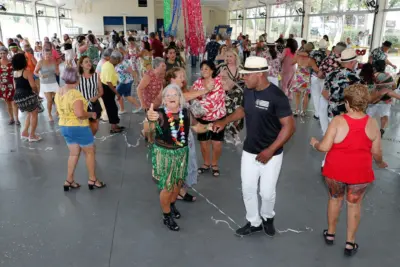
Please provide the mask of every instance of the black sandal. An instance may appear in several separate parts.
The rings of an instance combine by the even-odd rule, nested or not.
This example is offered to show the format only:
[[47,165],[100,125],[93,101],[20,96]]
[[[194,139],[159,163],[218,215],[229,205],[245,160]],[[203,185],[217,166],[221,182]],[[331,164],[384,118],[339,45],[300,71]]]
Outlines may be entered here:
[[334,244],[334,240],[328,239],[328,237],[335,238],[335,234],[329,234],[327,229],[326,228],[323,232],[324,240],[325,238],[325,243],[328,245],[332,245]]
[[122,133],[123,132],[125,128],[123,127],[117,127],[116,129],[112,129],[110,130],[110,134],[115,134]]
[[66,180],[65,182],[69,184],[67,186],[65,183],[63,187],[65,192],[69,191],[69,189],[77,189],[81,187],[82,186],[74,181],[70,182]]
[[212,165],[212,175],[215,177],[219,177],[220,175],[220,170],[219,169],[214,169],[214,167],[217,167],[218,168],[218,165]]
[[[88,186],[89,190],[98,189],[100,189],[106,187],[106,184],[100,181],[99,182],[97,179],[95,180],[94,181],[92,180],[89,181],[93,183],[94,184],[88,184]],[[99,184],[101,185],[97,185],[97,181]]]
[[180,194],[179,194],[177,199],[180,200],[184,201],[185,202],[195,202],[196,200],[196,198],[190,194],[188,193],[187,193],[183,196]]
[[346,245],[352,246],[352,249],[349,249],[345,247],[344,252],[345,255],[348,256],[352,256],[357,253],[359,247],[357,243],[346,242]]
[[[198,168],[198,173],[201,174],[202,174],[209,171],[210,170],[210,166],[208,166],[204,164],[203,163],[202,167]],[[205,167],[207,168],[204,168]]]

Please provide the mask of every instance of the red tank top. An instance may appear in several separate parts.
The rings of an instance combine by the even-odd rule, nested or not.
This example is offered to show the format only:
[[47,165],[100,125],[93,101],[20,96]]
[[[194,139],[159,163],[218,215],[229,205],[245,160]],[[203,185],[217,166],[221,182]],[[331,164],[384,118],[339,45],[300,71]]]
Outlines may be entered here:
[[369,118],[369,115],[361,119],[354,119],[344,114],[343,117],[346,121],[349,127],[349,132],[342,142],[335,144],[333,144],[331,149],[327,154],[323,171],[323,175],[328,178],[347,184],[356,184],[369,183],[374,180],[374,173],[372,167],[372,154],[371,150],[372,146],[372,142],[365,133],[365,128]]

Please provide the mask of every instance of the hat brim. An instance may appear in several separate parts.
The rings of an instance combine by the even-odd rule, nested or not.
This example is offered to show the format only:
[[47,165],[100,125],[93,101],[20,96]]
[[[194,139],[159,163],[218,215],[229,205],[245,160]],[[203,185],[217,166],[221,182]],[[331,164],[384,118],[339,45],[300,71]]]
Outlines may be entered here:
[[243,69],[239,71],[239,74],[248,74],[257,73],[268,72],[269,70],[269,68],[262,70],[245,70]]

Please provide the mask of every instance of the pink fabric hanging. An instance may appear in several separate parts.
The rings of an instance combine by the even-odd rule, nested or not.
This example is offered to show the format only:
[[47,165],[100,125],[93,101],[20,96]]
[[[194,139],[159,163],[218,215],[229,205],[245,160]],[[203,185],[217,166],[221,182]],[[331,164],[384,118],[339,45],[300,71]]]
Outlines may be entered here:
[[190,50],[191,54],[198,56],[200,52],[204,52],[205,41],[203,29],[203,25],[201,7],[200,0],[182,0],[182,6],[184,18],[185,37],[186,45]]

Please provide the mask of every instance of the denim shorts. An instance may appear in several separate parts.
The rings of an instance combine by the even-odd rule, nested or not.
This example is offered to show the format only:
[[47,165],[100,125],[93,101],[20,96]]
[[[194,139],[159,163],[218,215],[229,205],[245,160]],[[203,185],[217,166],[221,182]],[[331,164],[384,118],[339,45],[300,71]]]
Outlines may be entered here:
[[85,147],[92,146],[94,143],[94,137],[92,132],[89,126],[61,126],[60,129],[61,133],[64,137],[67,144],[68,145],[73,145],[77,144],[81,147]]
[[129,82],[131,83],[125,83],[127,84],[122,83],[118,84],[117,88],[116,88],[118,93],[122,96],[125,97],[131,96],[131,90],[133,82]]

